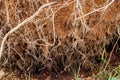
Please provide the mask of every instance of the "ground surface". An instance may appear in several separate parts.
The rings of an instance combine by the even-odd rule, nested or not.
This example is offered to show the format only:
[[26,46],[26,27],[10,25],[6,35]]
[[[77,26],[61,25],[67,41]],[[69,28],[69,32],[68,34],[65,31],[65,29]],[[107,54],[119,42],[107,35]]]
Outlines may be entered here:
[[[1,70],[5,71],[7,75],[11,74],[16,74],[21,78],[26,79],[26,76],[30,77],[34,77],[39,80],[72,80],[76,77],[73,75],[79,72],[81,73],[77,74],[80,77],[86,77],[90,79],[93,77],[93,74],[97,74],[102,71],[106,72],[111,71],[119,66],[120,62],[120,23],[120,0],[0,0],[0,42],[1,46],[0,47],[0,57],[2,53],[0,64]],[[1,79],[9,80],[11,78],[5,76]],[[27,76],[30,74],[32,76]],[[117,75],[120,72],[118,71]],[[78,71],[79,69],[80,67],[80,71]]]

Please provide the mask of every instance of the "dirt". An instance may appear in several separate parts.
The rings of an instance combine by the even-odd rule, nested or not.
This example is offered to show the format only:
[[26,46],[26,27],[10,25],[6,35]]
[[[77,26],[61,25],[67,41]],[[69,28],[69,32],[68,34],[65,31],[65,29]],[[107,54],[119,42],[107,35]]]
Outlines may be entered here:
[[[40,14],[30,21],[26,23],[20,28],[11,34],[10,34],[5,43],[3,53],[1,60],[2,63],[0,67],[9,72],[11,70],[19,75],[24,74],[30,74],[35,76],[37,73],[37,78],[41,80],[73,80],[72,72],[71,68],[75,67],[76,71],[80,66],[81,70],[80,73],[84,78],[92,75],[91,72],[98,73],[99,68],[101,63],[103,63],[103,59],[110,60],[109,65],[115,67],[119,65],[120,61],[119,56],[120,58],[120,38],[119,40],[120,34],[120,0],[116,0],[105,9],[105,7],[99,10],[96,10],[100,8],[108,4],[113,0],[48,0],[48,2],[57,1],[57,3],[48,7],[43,9]],[[0,43],[2,42],[2,38],[11,30],[15,27],[33,14],[37,11],[39,7],[47,3],[47,0],[27,0],[22,1],[18,0],[0,0]],[[94,10],[98,11],[96,11],[84,17],[80,18],[82,16]],[[80,1],[78,5],[76,1]],[[43,73],[46,76],[42,76]],[[58,75],[60,77],[54,77]],[[112,55],[112,57],[109,56]],[[42,79],[39,78],[42,77]],[[8,10],[8,15],[7,13]],[[114,47],[115,44],[115,49]]]

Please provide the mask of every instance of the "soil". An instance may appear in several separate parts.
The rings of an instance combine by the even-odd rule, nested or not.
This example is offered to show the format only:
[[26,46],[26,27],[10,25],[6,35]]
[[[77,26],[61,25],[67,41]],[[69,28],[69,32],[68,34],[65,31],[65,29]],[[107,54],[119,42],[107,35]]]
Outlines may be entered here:
[[[120,4],[120,0],[63,0],[48,0],[49,2],[46,0],[0,0],[0,45],[2,42],[2,40],[7,33],[19,24],[32,15],[43,5],[50,2],[57,1],[54,5],[49,6],[43,9],[40,14],[35,17],[30,21],[26,23],[17,30],[8,36],[4,46],[3,54],[1,60],[1,68],[8,72],[12,71],[14,73],[22,76],[24,74],[30,74],[34,77],[39,80],[74,80],[72,69],[76,70],[80,67],[81,71],[80,72],[80,77],[87,77],[92,76],[91,72],[98,73],[101,63],[103,63],[103,58],[107,61],[110,59],[107,66],[115,67],[119,65],[120,58]],[[94,12],[84,17],[83,16],[92,11]],[[113,1],[106,9],[105,6],[111,2]],[[101,7],[105,8],[100,9]]]

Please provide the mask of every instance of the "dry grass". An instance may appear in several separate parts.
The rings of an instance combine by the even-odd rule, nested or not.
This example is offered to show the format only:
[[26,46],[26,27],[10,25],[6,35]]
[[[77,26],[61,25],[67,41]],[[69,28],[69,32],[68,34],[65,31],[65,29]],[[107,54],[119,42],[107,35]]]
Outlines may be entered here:
[[[25,1],[19,0],[1,0],[0,3],[0,56],[2,63],[1,67],[2,67],[15,70],[18,69],[18,74],[20,70],[20,72],[29,73],[35,74],[39,72],[53,72],[58,74],[63,72],[61,71],[69,71],[71,66],[75,65],[76,67],[80,64],[82,69],[87,70],[96,69],[102,61],[101,56],[107,59],[108,59],[108,61],[104,69],[105,70],[112,61],[111,60],[113,59],[112,55],[114,55],[117,59],[119,55],[120,57],[120,45],[120,38],[119,40],[120,34],[120,1],[118,0],[62,0],[56,0],[58,1],[50,0],[23,0]],[[105,54],[104,54],[103,50],[105,49],[107,50]],[[104,47],[102,46],[105,45]]]

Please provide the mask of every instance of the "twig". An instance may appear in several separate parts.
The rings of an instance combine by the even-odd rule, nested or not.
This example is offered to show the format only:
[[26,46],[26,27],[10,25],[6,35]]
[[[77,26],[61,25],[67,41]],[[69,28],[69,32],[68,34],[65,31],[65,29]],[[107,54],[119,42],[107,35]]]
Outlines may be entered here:
[[112,55],[113,52],[118,42],[119,38],[118,36],[118,38],[112,49],[111,53],[110,51],[110,56],[106,64],[104,69],[102,70],[105,71],[107,67],[110,62]]

